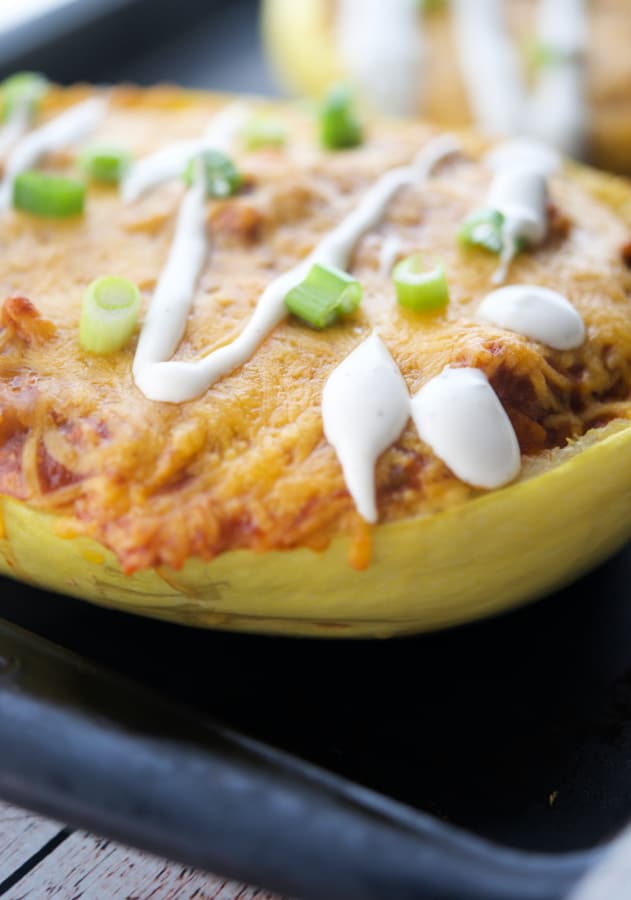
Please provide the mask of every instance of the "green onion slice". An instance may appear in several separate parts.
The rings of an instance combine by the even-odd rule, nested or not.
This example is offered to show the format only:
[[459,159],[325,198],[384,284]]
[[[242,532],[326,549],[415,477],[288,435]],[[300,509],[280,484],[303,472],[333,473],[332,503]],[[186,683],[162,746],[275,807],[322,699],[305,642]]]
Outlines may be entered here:
[[129,340],[135,328],[138,317],[140,301],[140,294],[136,285],[124,277],[104,276],[94,281],[89,285],[84,293],[79,332],[80,344],[84,350],[97,354],[108,354],[120,350]]
[[33,115],[49,88],[49,81],[41,74],[29,72],[22,72],[13,75],[4,80],[0,86],[0,94],[3,106],[3,119],[11,117],[19,109],[25,110],[29,116]]
[[247,122],[244,127],[242,133],[242,140],[247,150],[253,151],[264,148],[281,148],[285,145],[287,136],[286,130],[282,123],[276,120],[270,118],[256,117]]
[[97,182],[115,184],[120,182],[131,164],[131,153],[123,147],[113,146],[97,145],[85,148],[80,155],[79,162],[81,167],[88,177]]
[[355,147],[362,143],[363,137],[362,127],[355,115],[353,108],[353,95],[349,88],[343,85],[337,85],[330,90],[322,103],[319,114],[320,139],[323,146],[329,149],[339,149]]
[[446,0],[417,0],[417,8],[423,13],[430,14],[439,12],[446,8]]
[[206,150],[190,161],[187,166],[183,175],[185,182],[189,186],[193,183],[195,168],[201,158],[206,185],[207,196],[218,198],[228,197],[238,192],[243,182],[241,175],[230,158],[215,150]]
[[561,65],[567,62],[572,57],[566,50],[544,42],[537,39],[533,39],[525,44],[525,53],[527,64],[534,70]]
[[285,295],[285,304],[292,313],[312,327],[322,329],[335,322],[340,314],[346,315],[352,313],[358,306],[362,299],[363,291],[361,284],[347,273],[335,267],[318,264],[314,264],[304,280]]
[[76,215],[84,210],[85,186],[80,182],[73,179],[32,170],[24,172],[16,176],[13,185],[13,204],[16,209],[38,216],[46,218],[64,218]]
[[501,253],[503,246],[503,230],[505,219],[504,215],[496,209],[480,209],[472,213],[463,223],[458,233],[458,238],[463,245],[482,248],[497,254]]
[[393,279],[399,304],[409,309],[425,312],[435,311],[446,306],[449,301],[449,292],[444,269],[442,264],[437,265],[435,269],[428,271],[422,271],[422,260],[420,254],[414,254],[400,261],[393,269]]

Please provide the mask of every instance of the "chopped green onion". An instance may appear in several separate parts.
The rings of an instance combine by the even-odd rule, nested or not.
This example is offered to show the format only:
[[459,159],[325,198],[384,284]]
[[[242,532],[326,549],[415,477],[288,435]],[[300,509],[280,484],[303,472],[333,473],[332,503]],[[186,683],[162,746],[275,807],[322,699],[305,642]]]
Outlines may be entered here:
[[418,9],[423,13],[432,14],[441,11],[446,7],[446,0],[417,0]]
[[65,218],[81,213],[84,207],[85,187],[82,183],[70,178],[32,170],[21,173],[16,177],[13,184],[13,204],[16,209],[38,216],[46,218]]
[[496,254],[501,254],[505,248],[506,239],[510,240],[511,248],[513,255],[522,251],[527,244],[522,237],[515,237],[506,233],[506,218],[499,210],[486,208],[474,211],[463,223],[458,233],[459,241],[464,245],[470,247],[478,247]]
[[458,238],[463,245],[482,248],[499,255],[503,248],[503,228],[505,220],[504,214],[495,209],[481,209],[475,211],[465,219],[458,233]]
[[361,302],[363,291],[361,284],[347,273],[335,267],[318,264],[314,264],[304,280],[285,295],[285,304],[292,313],[312,327],[322,329],[335,322],[340,314],[351,314]]
[[13,75],[4,80],[0,86],[0,93],[3,105],[3,115],[5,119],[14,114],[17,109],[24,109],[31,116],[36,110],[41,100],[49,88],[49,83],[45,77],[38,73],[22,72]]
[[570,54],[566,51],[560,48],[536,39],[533,39],[525,44],[524,50],[527,63],[534,70],[560,65],[568,61]]
[[96,145],[85,149],[81,154],[79,158],[80,165],[83,170],[93,181],[112,184],[120,182],[131,163],[131,153],[123,147]]
[[129,341],[137,322],[140,300],[139,290],[135,284],[126,278],[106,276],[93,281],[87,288],[84,294],[79,332],[80,343],[84,350],[97,354],[110,354],[120,349]]
[[269,147],[274,148],[280,148],[285,145],[287,136],[285,127],[279,121],[267,118],[258,117],[252,119],[245,125],[242,133],[242,137],[245,147],[251,151]]
[[189,162],[183,174],[185,182],[189,186],[193,183],[195,168],[201,157],[206,184],[207,197],[221,198],[233,195],[238,192],[242,184],[243,180],[231,159],[220,152],[215,150],[206,150]]
[[320,139],[323,146],[329,149],[340,149],[354,147],[362,143],[363,137],[362,128],[353,110],[353,96],[349,88],[343,85],[337,85],[332,88],[325,98],[321,106],[319,115]]
[[422,262],[420,254],[414,254],[400,261],[393,270],[393,279],[399,304],[412,310],[426,312],[434,311],[445,307],[449,301],[449,292],[443,265],[439,264],[435,269],[428,271],[422,271]]

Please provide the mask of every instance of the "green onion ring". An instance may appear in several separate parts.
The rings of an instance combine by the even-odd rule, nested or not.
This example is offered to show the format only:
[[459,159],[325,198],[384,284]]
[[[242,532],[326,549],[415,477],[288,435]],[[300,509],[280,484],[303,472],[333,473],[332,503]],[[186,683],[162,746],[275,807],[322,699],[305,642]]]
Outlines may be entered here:
[[392,275],[398,303],[406,308],[419,312],[432,312],[443,308],[449,303],[449,292],[443,264],[439,264],[431,271],[422,271],[422,262],[420,254],[414,254],[402,260],[394,267]]
[[304,280],[285,295],[285,304],[294,315],[313,328],[322,329],[334,323],[340,314],[347,315],[353,312],[361,302],[363,291],[361,284],[347,273],[335,267],[318,264],[314,264]]
[[85,186],[79,181],[67,177],[31,170],[17,175],[13,184],[13,206],[17,209],[43,218],[65,218],[83,213],[85,197]]
[[83,349],[95,354],[109,354],[117,351],[126,345],[133,333],[137,322],[140,303],[140,294],[137,286],[131,281],[125,278],[113,276],[104,276],[92,282],[84,292],[79,331],[79,340]]
[[96,145],[87,148],[80,153],[79,162],[82,169],[90,179],[97,182],[111,184],[116,184],[120,182],[131,164],[131,153],[123,147],[114,146]]

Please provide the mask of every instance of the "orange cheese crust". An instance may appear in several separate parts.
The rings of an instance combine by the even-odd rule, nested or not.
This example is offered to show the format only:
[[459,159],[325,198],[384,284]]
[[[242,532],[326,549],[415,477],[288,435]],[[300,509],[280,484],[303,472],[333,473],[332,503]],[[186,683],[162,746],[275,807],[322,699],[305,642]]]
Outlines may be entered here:
[[[167,255],[183,185],[171,181],[126,207],[115,188],[89,187],[84,216],[59,223],[12,211],[0,219],[0,289],[5,299],[0,330],[0,492],[59,515],[59,532],[89,534],[114,551],[126,572],[165,565],[178,569],[191,555],[207,560],[228,549],[322,548],[339,532],[357,533],[356,563],[366,563],[366,539],[334,453],[323,436],[320,404],[323,385],[334,367],[376,327],[401,370],[411,394],[448,364],[477,366],[487,374],[512,420],[524,455],[539,455],[615,418],[628,417],[631,379],[631,275],[620,252],[628,237],[626,187],[576,168],[551,178],[552,226],[544,246],[517,257],[509,281],[546,285],[565,293],[586,321],[589,339],[577,350],[559,352],[475,319],[476,306],[488,291],[497,257],[460,247],[454,236],[463,217],[484,203],[491,176],[476,160],[483,148],[475,139],[464,138],[464,155],[442,165],[429,185],[400,191],[382,225],[358,242],[351,269],[364,286],[364,302],[353,318],[319,333],[289,319],[277,327],[248,362],[194,401],[177,405],[148,401],[134,385],[130,369],[136,342],[109,357],[86,354],[77,343],[82,292],[93,278],[110,273],[131,278],[141,287],[145,309]],[[329,154],[318,150],[313,120],[302,108],[251,102],[285,122],[289,136],[286,149],[249,152],[236,145],[234,156],[248,183],[240,196],[207,204],[211,249],[177,359],[189,359],[224,344],[238,334],[265,286],[311,250],[318,239],[354,207],[362,193],[388,168],[409,161],[436,131],[423,123],[373,123],[362,148]],[[93,140],[125,143],[137,158],[177,138],[200,136],[212,114],[231,100],[164,88],[149,90],[122,88],[112,91],[108,115]],[[380,457],[376,473],[380,522],[440,510],[482,493],[461,483],[419,438],[410,422],[398,442]],[[419,250],[428,261],[444,260],[452,299],[445,313],[423,317],[397,307],[390,278],[379,270],[379,248],[388,234],[400,238],[402,255]],[[89,91],[79,88],[53,92],[42,115],[51,116]],[[45,159],[44,167],[69,173],[74,170],[77,149]]]

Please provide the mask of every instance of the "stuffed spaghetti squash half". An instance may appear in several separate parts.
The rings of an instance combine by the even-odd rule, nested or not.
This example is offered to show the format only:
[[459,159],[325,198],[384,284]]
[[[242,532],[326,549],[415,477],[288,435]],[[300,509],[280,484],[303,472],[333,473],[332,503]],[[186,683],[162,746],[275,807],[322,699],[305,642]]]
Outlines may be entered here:
[[5,88],[4,166],[0,192],[1,289],[0,374],[0,572],[105,605],[198,626],[328,636],[384,636],[440,627],[507,609],[563,584],[616,550],[631,534],[631,280],[628,239],[631,191],[626,183],[564,162],[545,146],[521,142],[493,146],[469,134],[451,138],[418,121],[356,121],[349,96],[339,93],[315,116],[303,107],[164,89],[45,88],[35,102],[29,80]]

